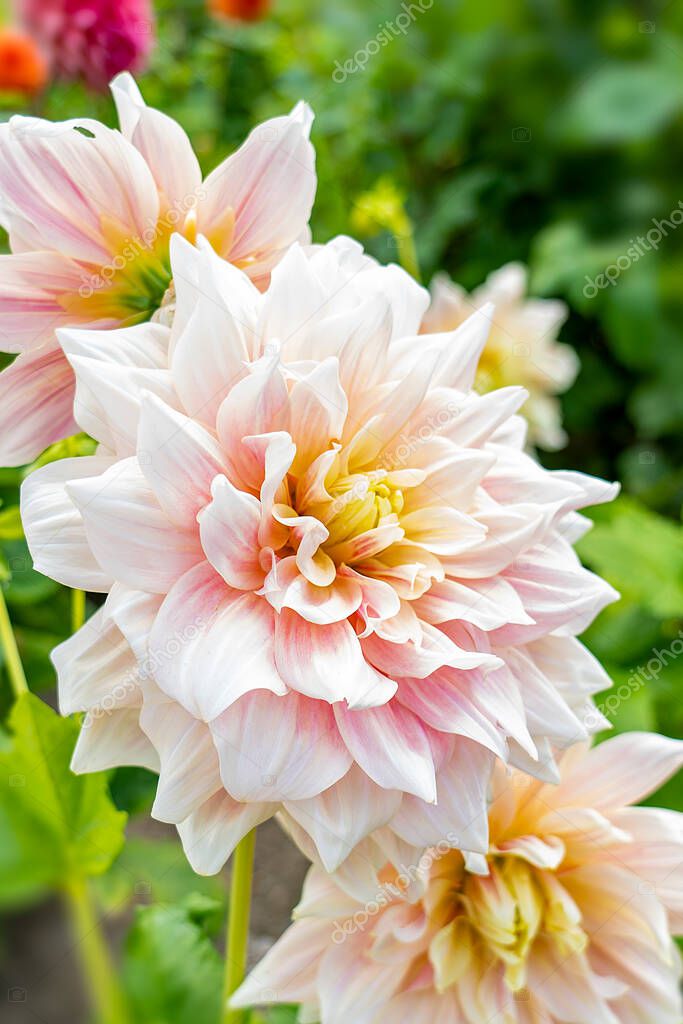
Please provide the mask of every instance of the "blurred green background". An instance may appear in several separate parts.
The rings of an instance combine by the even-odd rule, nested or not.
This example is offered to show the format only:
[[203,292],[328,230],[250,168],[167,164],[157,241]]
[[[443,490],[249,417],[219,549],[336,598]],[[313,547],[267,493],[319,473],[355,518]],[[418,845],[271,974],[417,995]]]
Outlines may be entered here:
[[[384,0],[277,0],[263,21],[249,25],[211,19],[202,0],[157,3],[159,40],[149,71],[139,80],[147,101],[177,118],[187,129],[206,171],[232,150],[256,122],[287,110],[302,97],[314,107],[319,186],[312,224],[315,241],[353,232],[358,199],[386,179],[404,196],[424,281],[441,268],[469,289],[510,259],[529,264],[533,294],[565,299],[571,314],[560,336],[580,353],[582,372],[562,401],[568,448],[542,458],[547,466],[579,469],[623,481],[624,497],[595,513],[596,527],[579,546],[584,561],[620,589],[624,598],[589,629],[586,640],[615,679],[615,691],[599,700],[616,729],[653,729],[683,737],[683,526],[683,232],[670,216],[683,202],[683,7],[673,2],[629,3],[600,0],[436,0],[413,9],[409,27],[369,56],[364,69],[348,71],[356,56],[410,5]],[[221,887],[189,886],[185,875],[181,886],[143,903],[126,944],[126,977],[141,1021],[211,1023],[213,1004],[197,1003],[183,965],[210,973],[217,969],[209,939],[223,900]],[[69,632],[68,594],[32,570],[12,513],[20,472],[0,470],[0,531],[7,596],[31,687],[48,699],[54,682],[48,651]],[[58,85],[48,91],[33,112],[54,119],[88,113],[114,124],[112,103],[77,86]],[[113,772],[108,783],[116,806],[136,816],[149,810],[154,781],[141,770]],[[360,240],[382,261],[398,258],[393,235],[380,231]],[[145,976],[153,963],[159,985],[174,983],[174,997],[150,1008]],[[116,861],[99,886],[104,903],[128,875]],[[178,941],[181,957],[160,950],[154,914]],[[683,783],[671,782],[656,801],[683,810]],[[15,902],[37,901],[50,891],[50,879],[35,879]],[[589,287],[613,263],[620,268],[613,285]],[[633,256],[634,239],[660,234],[656,244]],[[123,857],[170,857],[169,838],[160,854],[127,851]],[[5,711],[11,702],[6,679],[1,694]]]

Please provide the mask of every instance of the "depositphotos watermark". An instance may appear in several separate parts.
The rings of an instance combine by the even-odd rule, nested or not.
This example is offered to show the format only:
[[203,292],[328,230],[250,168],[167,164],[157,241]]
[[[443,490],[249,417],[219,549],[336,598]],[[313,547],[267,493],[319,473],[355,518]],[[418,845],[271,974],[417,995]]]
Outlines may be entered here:
[[645,235],[639,235],[635,238],[630,239],[628,249],[617,258],[615,262],[606,267],[604,271],[593,278],[585,274],[586,282],[583,289],[583,294],[586,299],[594,299],[600,291],[615,285],[621,275],[648,253],[657,250],[662,240],[668,236],[669,232],[674,230],[683,224],[683,200],[678,200],[678,206],[671,211],[668,217],[663,219],[653,218],[651,222],[653,226]]
[[600,717],[614,717],[620,707],[647,684],[656,680],[667,665],[683,655],[683,629],[671,642],[668,648],[660,650],[656,648],[652,650],[651,656],[645,665],[638,665],[625,681],[615,689],[611,690],[596,708],[589,711],[584,721],[585,726],[589,731],[601,725]]
[[416,865],[405,866],[401,865],[393,881],[382,885],[375,894],[375,898],[367,902],[362,910],[357,911],[353,916],[342,921],[334,921],[335,927],[331,937],[333,942],[338,945],[343,943],[350,936],[364,930],[370,920],[375,917],[386,907],[395,900],[404,896],[407,889],[417,880],[427,874],[435,862],[459,845],[459,838],[450,831],[438,844],[425,852]]
[[358,71],[363,71],[370,59],[400,35],[405,35],[410,27],[415,21],[418,15],[425,13],[432,8],[435,0],[419,0],[407,3],[403,0],[401,6],[402,10],[393,20],[387,21],[379,26],[379,32],[342,65],[338,59],[335,63],[335,67],[331,77],[336,84],[342,84],[351,75]]

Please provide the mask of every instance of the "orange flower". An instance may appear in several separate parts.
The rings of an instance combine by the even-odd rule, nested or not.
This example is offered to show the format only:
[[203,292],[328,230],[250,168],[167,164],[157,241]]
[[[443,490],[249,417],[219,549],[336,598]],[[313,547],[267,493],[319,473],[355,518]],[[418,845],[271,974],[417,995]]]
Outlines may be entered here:
[[257,21],[264,17],[268,12],[271,5],[271,0],[209,0],[210,11],[215,15],[246,21]]
[[7,91],[12,90],[33,94],[43,88],[47,80],[47,63],[35,42],[27,35],[15,29],[5,28],[0,30],[0,90]]

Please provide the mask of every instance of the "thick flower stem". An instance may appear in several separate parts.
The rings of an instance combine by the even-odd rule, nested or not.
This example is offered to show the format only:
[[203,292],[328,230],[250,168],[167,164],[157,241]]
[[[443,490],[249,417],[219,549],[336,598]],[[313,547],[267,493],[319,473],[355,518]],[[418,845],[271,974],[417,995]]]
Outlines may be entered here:
[[245,1017],[245,1011],[229,1009],[229,999],[244,979],[246,971],[251,898],[256,829],[243,838],[236,848],[233,859],[226,947],[222,1024],[243,1024]]
[[4,653],[5,661],[9,678],[15,698],[28,691],[27,683],[3,592],[0,585],[0,644]]
[[80,590],[71,590],[71,632],[74,633],[84,624],[86,611],[86,596],[84,591]]
[[92,1006],[95,1012],[97,1024],[127,1024],[129,1018],[123,993],[119,985],[116,973],[97,915],[87,879],[78,878],[69,882],[66,887],[66,902],[70,913],[74,935],[83,969],[84,979],[89,991]]

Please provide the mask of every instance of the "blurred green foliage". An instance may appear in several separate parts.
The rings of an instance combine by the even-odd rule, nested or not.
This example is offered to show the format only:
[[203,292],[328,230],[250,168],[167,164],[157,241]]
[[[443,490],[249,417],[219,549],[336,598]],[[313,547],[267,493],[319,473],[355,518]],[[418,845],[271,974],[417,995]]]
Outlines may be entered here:
[[[271,17],[250,27],[211,20],[202,0],[157,0],[159,40],[152,66],[140,82],[147,100],[183,122],[207,171],[230,152],[260,119],[284,112],[302,97],[314,107],[319,187],[312,225],[317,242],[352,230],[379,259],[396,260],[401,250],[387,219],[363,217],[363,198],[381,182],[385,195],[405,198],[424,280],[442,268],[469,289],[510,259],[528,262],[535,294],[564,298],[571,314],[561,336],[578,350],[583,369],[563,404],[569,447],[543,459],[549,467],[570,467],[623,480],[625,497],[591,514],[596,524],[579,546],[583,559],[624,594],[588,631],[585,639],[608,668],[616,687],[598,700],[616,729],[655,729],[683,737],[683,659],[672,654],[683,633],[683,286],[683,234],[677,226],[683,161],[683,7],[665,0],[424,0],[424,10],[392,0],[276,0]],[[77,780],[68,773],[68,755],[78,728],[27,697],[15,710],[0,741],[0,867],[12,872],[14,903],[27,902],[60,882],[60,871],[103,872],[121,846],[122,814],[148,812],[155,782],[149,773],[132,769]],[[175,841],[131,839],[95,888],[107,913],[142,900],[125,946],[123,972],[136,1020],[172,1024],[210,1024],[217,1019],[221,966],[213,941],[225,904],[222,885],[193,877]],[[55,680],[48,653],[69,632],[69,598],[64,589],[34,572],[15,517],[21,471],[0,469],[0,572],[31,689],[48,692]],[[33,112],[55,119],[82,113],[114,123],[112,102],[73,85],[52,87]],[[41,771],[46,748],[69,803],[54,816],[31,801],[31,787],[10,786],[10,777]],[[674,779],[656,800],[683,810],[683,784]],[[285,1024],[294,1014],[285,1009],[253,1015],[253,1024]],[[0,706],[5,718],[12,700],[3,675]],[[414,15],[403,33],[396,18],[408,8]],[[0,882],[0,904],[13,895]],[[91,810],[96,825],[80,829]],[[613,266],[604,287],[593,284]]]

